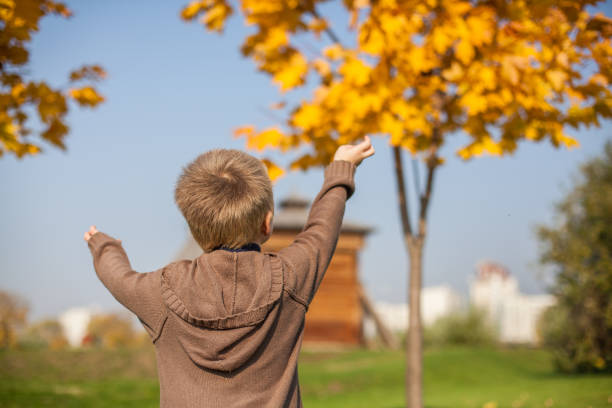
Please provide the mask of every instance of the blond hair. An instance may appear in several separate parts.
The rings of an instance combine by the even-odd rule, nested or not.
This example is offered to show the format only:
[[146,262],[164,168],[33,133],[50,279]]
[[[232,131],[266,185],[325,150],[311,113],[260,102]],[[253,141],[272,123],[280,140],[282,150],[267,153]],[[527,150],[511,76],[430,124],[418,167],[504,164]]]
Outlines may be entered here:
[[268,211],[273,211],[273,198],[271,181],[262,162],[254,157],[238,150],[228,149],[216,149],[202,154],[184,168],[177,182],[175,192],[175,201],[186,220],[194,238],[204,251],[210,251],[218,247],[238,248],[246,244],[255,242],[261,233],[261,227]]

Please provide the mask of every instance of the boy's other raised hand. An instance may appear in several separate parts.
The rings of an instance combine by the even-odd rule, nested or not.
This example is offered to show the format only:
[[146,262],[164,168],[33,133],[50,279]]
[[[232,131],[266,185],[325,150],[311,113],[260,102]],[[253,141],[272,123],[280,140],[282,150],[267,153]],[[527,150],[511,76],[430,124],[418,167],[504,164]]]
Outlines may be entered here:
[[85,232],[84,236],[84,240],[87,241],[95,234],[98,232],[98,231],[94,225],[92,225],[87,232]]
[[371,143],[369,136],[365,136],[363,141],[358,144],[354,145],[343,145],[338,148],[334,156],[334,161],[339,160],[352,162],[356,167],[366,158],[371,156],[375,153],[375,149]]

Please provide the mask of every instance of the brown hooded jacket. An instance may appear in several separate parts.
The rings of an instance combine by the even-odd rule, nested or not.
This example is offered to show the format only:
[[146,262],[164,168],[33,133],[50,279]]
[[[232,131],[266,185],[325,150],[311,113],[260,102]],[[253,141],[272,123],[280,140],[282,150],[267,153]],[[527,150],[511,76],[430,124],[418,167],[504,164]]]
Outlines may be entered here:
[[160,407],[301,407],[297,366],[307,308],[322,280],[336,246],[346,201],[354,190],[354,165],[344,161],[335,161],[327,167],[323,186],[313,203],[306,226],[291,245],[277,253],[264,253],[254,250],[236,252],[221,250],[204,253],[192,261],[184,260],[172,263],[154,272],[140,273],[133,271],[120,242],[99,231],[88,240],[96,272],[103,283],[118,301],[138,316],[155,345],[160,386]]

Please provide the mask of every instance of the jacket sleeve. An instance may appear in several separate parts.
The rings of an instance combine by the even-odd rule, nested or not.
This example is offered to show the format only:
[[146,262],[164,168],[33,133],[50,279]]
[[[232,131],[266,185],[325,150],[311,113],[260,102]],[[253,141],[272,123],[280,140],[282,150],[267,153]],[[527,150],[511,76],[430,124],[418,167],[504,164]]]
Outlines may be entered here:
[[279,256],[285,265],[285,273],[286,289],[294,300],[308,307],[322,280],[335,250],[338,239],[344,213],[346,200],[354,193],[354,179],[355,165],[346,161],[334,161],[326,168],[323,187],[314,200],[304,229],[296,238],[291,245],[279,251]]
[[165,319],[165,310],[161,298],[161,273],[163,269],[147,273],[140,273],[132,270],[128,257],[120,242],[99,231],[89,239],[88,244],[93,257],[94,268],[98,277],[105,286],[118,301],[137,316],[154,342],[159,335]]

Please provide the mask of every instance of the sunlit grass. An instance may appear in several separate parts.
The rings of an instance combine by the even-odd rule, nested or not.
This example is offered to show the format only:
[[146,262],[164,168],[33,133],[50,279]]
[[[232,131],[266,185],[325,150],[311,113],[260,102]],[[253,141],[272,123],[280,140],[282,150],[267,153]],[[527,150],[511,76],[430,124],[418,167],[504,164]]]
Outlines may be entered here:
[[[425,400],[427,408],[525,408],[538,407],[585,408],[612,407],[612,375],[575,376],[556,373],[553,369],[549,354],[543,350],[511,349],[444,348],[425,352]],[[0,407],[157,407],[159,390],[155,370],[154,352],[150,349],[123,350],[46,351],[42,350],[0,352]],[[353,351],[314,352],[306,351],[301,355],[300,376],[304,405],[310,407],[402,407],[404,403],[404,354],[397,351]]]

